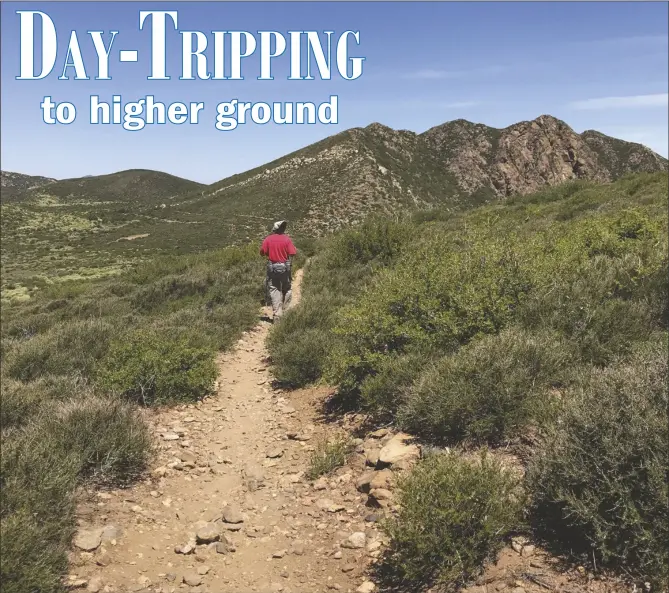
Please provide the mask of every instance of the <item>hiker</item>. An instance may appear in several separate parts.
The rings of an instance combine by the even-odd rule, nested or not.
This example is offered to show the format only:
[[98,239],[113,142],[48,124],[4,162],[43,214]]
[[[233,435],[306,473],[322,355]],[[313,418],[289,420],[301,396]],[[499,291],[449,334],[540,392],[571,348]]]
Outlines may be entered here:
[[267,281],[273,313],[273,321],[278,320],[289,306],[292,295],[291,281],[292,279],[291,270],[292,256],[296,255],[297,251],[289,236],[285,234],[288,221],[282,220],[274,223],[271,234],[266,237],[262,243],[260,250],[260,254],[268,258],[267,267]]

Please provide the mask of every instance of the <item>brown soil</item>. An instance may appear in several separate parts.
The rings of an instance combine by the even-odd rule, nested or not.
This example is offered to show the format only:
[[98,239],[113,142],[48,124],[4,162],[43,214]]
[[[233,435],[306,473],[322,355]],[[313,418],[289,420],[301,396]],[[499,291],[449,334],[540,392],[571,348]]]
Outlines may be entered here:
[[[379,542],[384,540],[374,520],[382,511],[368,507],[368,496],[356,490],[356,481],[365,468],[361,445],[348,463],[317,486],[305,477],[313,450],[319,441],[360,426],[363,418],[341,416],[336,422],[326,421],[322,414],[323,404],[332,391],[325,387],[286,392],[272,388],[265,343],[271,324],[261,323],[241,338],[233,351],[219,356],[218,393],[199,404],[146,412],[148,422],[155,434],[157,454],[148,479],[126,490],[84,493],[79,510],[80,530],[112,525],[119,529],[117,536],[90,553],[75,549],[71,554],[70,584],[90,591],[114,593],[136,592],[239,593],[252,592],[313,593],[337,590],[354,593],[367,579],[370,566],[380,554]],[[613,591],[611,583],[591,579],[583,571],[563,571],[537,547],[521,553],[508,546],[467,593],[488,593],[506,590],[521,593]],[[175,547],[185,546],[204,522],[213,524],[227,543],[196,545],[190,554],[176,553]],[[365,546],[358,549],[340,545],[355,531],[366,534]],[[228,523],[221,519],[226,506],[241,512],[242,523]],[[301,272],[295,277],[293,303],[299,303]]]

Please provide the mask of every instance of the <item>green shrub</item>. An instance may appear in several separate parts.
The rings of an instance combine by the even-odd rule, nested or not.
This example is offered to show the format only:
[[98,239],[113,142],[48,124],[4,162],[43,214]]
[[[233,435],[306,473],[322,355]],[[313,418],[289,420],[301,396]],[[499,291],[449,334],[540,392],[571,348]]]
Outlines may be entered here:
[[340,437],[333,440],[320,442],[312,454],[309,467],[307,474],[307,479],[313,480],[323,475],[327,475],[336,469],[346,464],[348,457],[352,451],[352,445],[350,441],[344,437]]
[[295,387],[303,386],[321,379],[324,364],[332,344],[332,338],[328,330],[332,323],[330,314],[340,301],[332,294],[318,294],[304,300],[298,307],[289,310],[280,323],[273,327],[269,335],[267,345],[272,357],[273,373],[278,382]]
[[[496,220],[483,219],[465,230],[434,230],[423,233],[417,245],[405,248],[396,264],[377,273],[358,301],[340,309],[333,333],[338,337],[326,367],[326,377],[346,392],[357,393],[364,379],[379,372],[385,357],[416,352],[450,353],[480,335],[495,334],[513,320],[533,329],[554,328],[580,344],[583,359],[600,365],[624,350],[626,342],[647,339],[659,322],[657,306],[645,297],[658,272],[666,262],[666,238],[662,221],[640,209],[595,216],[551,227],[529,235],[521,229],[499,231]],[[658,304],[667,301],[653,297]]]
[[327,377],[346,391],[356,391],[366,376],[376,373],[382,359],[387,355],[430,351],[450,352],[479,334],[498,332],[511,316],[529,288],[523,264],[534,256],[529,248],[523,254],[518,239],[510,235],[500,238],[484,233],[472,233],[459,244],[449,243],[448,237],[440,234],[428,238],[417,248],[407,252],[398,264],[377,274],[369,290],[356,302],[341,311],[334,333],[342,338],[342,346],[331,357]]
[[390,264],[401,251],[410,236],[405,225],[398,222],[374,218],[356,227],[345,230],[330,238],[321,242],[319,252],[310,263],[302,287],[302,300],[300,306],[288,312],[281,324],[273,328],[268,341],[275,377],[281,382],[294,387],[300,387],[317,381],[324,376],[327,358],[338,338],[331,331],[335,323],[335,312],[354,299],[376,270]]
[[509,328],[496,335],[486,336],[473,342],[433,365],[418,378],[404,400],[398,415],[400,424],[414,433],[433,440],[459,441],[464,439],[495,444],[519,436],[531,425],[546,417],[551,408],[550,387],[562,385],[573,368],[573,354],[571,346],[557,336],[544,333],[533,334],[514,328]]
[[1,574],[4,591],[19,593],[30,591],[61,591],[61,577],[67,568],[67,554],[75,525],[74,489],[82,480],[91,479],[99,483],[122,485],[143,472],[151,451],[148,431],[133,406],[119,401],[89,394],[88,398],[44,405],[42,411],[22,428],[3,437],[0,479],[2,487],[0,518],[3,536],[0,541],[2,560]]
[[158,332],[139,330],[113,342],[106,357],[101,361],[97,371],[97,383],[102,388],[143,405],[158,405],[170,402],[186,401],[197,401],[211,392],[217,373],[213,349],[193,348],[187,338],[178,338]]
[[343,268],[353,263],[360,263],[364,264],[372,262],[383,265],[389,264],[400,252],[404,244],[408,242],[412,235],[410,223],[397,221],[380,217],[371,217],[359,225],[342,231],[334,236],[328,250],[328,256],[330,267]]
[[598,565],[611,566],[666,586],[669,544],[669,514],[667,482],[667,452],[669,448],[669,432],[667,426],[667,337],[665,333],[661,342],[646,345],[629,358],[603,370],[593,370],[566,395],[564,409],[547,436],[547,443],[529,464],[528,483],[533,495],[533,519],[540,533],[563,546],[563,550],[588,558],[596,557]]
[[[559,244],[550,256],[555,262],[543,266],[537,288],[525,301],[518,312],[518,320],[528,329],[553,328],[578,345],[582,361],[600,365],[606,364],[616,356],[623,354],[636,342],[646,340],[664,324],[667,298],[666,271],[667,260],[660,236],[643,240],[617,237],[618,243],[625,243],[625,251],[614,257],[598,254],[584,258],[577,255],[590,249],[583,233],[575,232],[559,239]],[[613,218],[607,225],[601,224],[602,228],[617,228],[621,223],[619,218]],[[618,251],[618,247],[611,247],[611,251]],[[592,223],[587,232],[592,234]]]
[[34,381],[28,382],[17,381],[3,376],[0,392],[0,427],[4,430],[17,427],[25,423],[41,410],[43,405],[53,400],[63,400],[68,398],[85,397],[90,394],[85,381],[76,376],[57,376],[47,375]]
[[404,589],[417,589],[419,585],[438,584],[454,588],[465,583],[479,570],[485,560],[493,558],[501,547],[505,537],[518,528],[523,498],[517,479],[494,459],[483,454],[479,462],[472,462],[452,453],[428,455],[409,474],[398,481],[398,493],[399,513],[383,527],[392,540],[381,573],[396,584],[402,584]]
[[362,381],[360,391],[361,405],[379,421],[395,419],[409,392],[411,385],[420,374],[422,369],[430,363],[430,353],[412,353],[403,355],[387,356],[379,361],[375,374],[368,376]]
[[42,401],[42,398],[38,392],[29,388],[22,382],[3,377],[0,392],[0,428],[4,431],[18,426],[25,422],[30,416],[37,412]]
[[93,319],[80,321],[73,321],[57,324],[45,333],[37,335],[17,345],[7,354],[6,365],[7,375],[15,379],[27,381],[49,374],[56,375],[79,374],[89,376],[96,361],[104,355],[114,328],[109,322]]
[[67,555],[74,530],[73,511],[74,504],[70,504],[65,508],[60,508],[61,517],[54,516],[45,521],[43,517],[36,516],[25,507],[6,518],[0,519],[3,538],[0,539],[0,553],[2,557],[0,572],[3,593],[24,593],[28,592],[51,593],[62,593],[66,590],[62,583],[62,576],[67,573],[68,565]]
[[91,479],[97,483],[114,484],[118,485],[129,483],[144,471],[152,451],[151,439],[146,426],[138,411],[134,406],[115,397],[99,397],[91,396],[61,403],[47,416],[40,420],[40,431],[45,437],[74,450],[79,460],[78,474],[80,478]]
[[248,298],[218,306],[200,308],[190,307],[157,317],[145,325],[147,329],[158,332],[171,339],[182,339],[187,340],[191,347],[208,349],[212,351],[224,350],[232,346],[242,332],[254,325],[258,318],[258,304],[253,302]]
[[45,404],[40,412],[23,427],[3,439],[2,480],[9,511],[27,503],[37,507],[50,497],[55,501],[63,499],[75,480],[92,479],[99,483],[121,484],[142,473],[151,453],[151,443],[148,431],[136,408],[115,398],[100,397],[89,391],[88,397]]

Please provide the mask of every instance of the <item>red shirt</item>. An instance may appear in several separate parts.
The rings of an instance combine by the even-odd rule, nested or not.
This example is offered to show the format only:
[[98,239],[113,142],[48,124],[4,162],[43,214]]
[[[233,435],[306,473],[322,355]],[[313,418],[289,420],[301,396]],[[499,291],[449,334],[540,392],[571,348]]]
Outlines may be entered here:
[[296,255],[297,251],[290,238],[290,237],[284,234],[271,234],[264,239],[260,249],[260,254],[268,257],[272,263],[286,263],[291,255]]

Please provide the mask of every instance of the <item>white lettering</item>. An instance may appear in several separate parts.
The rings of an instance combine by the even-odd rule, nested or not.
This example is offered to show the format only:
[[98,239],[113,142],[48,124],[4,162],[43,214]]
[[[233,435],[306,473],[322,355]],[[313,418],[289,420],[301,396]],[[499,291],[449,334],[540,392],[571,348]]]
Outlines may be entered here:
[[115,37],[118,33],[118,31],[112,31],[110,32],[112,36],[108,47],[106,49],[102,38],[103,32],[101,31],[90,31],[89,34],[91,35],[98,59],[98,74],[96,78],[98,80],[109,80],[109,56]]
[[170,16],[176,30],[178,19],[178,15],[176,11],[155,11],[139,11],[140,23],[139,27],[142,31],[144,22],[148,16],[152,16],[152,62],[151,75],[147,80],[169,80],[170,76],[166,76],[166,16]]
[[[53,69],[57,55],[57,37],[54,23],[48,15],[39,11],[16,11],[20,16],[20,76],[16,79],[25,80],[36,80],[45,78]],[[41,61],[42,69],[39,75],[35,75],[34,53],[35,37],[34,33],[35,17],[39,17],[41,21],[42,38],[41,42],[42,50]]]

